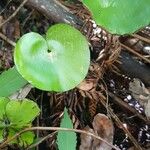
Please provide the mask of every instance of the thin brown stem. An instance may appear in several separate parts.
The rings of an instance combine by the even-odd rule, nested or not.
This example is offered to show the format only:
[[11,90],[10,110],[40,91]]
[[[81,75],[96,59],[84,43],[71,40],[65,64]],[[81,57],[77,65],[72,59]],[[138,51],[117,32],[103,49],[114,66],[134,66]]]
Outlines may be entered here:
[[11,40],[5,36],[5,35],[0,32],[0,38],[2,39],[14,47],[16,44],[16,43]]
[[90,132],[84,131],[85,130],[73,129],[66,128],[54,127],[30,127],[32,128],[27,128],[17,133],[12,137],[3,142],[0,146],[0,149],[4,147],[13,140],[18,137],[23,133],[28,131],[41,130],[57,131],[61,131],[74,132],[85,134],[93,137],[104,142],[111,147],[116,150],[120,150],[120,149],[109,143],[107,141],[100,137]]
[[145,42],[150,44],[150,39],[143,37],[137,34],[132,34],[132,36],[141,40]]
[[120,44],[121,46],[127,50],[140,58],[148,63],[150,63],[150,60],[144,57],[140,54],[131,48],[121,43]]

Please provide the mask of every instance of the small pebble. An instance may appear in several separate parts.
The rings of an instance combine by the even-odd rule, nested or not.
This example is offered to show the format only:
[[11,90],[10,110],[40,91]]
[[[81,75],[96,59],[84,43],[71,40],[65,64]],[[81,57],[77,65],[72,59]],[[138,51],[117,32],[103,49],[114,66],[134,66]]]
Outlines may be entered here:
[[94,28],[98,27],[97,26],[94,22],[93,27]]
[[101,34],[96,35],[100,38],[101,38]]
[[128,102],[128,99],[126,98],[123,100],[126,102]]
[[150,134],[146,133],[147,138],[150,138]]
[[127,130],[127,124],[125,123],[123,123],[123,125]]
[[129,103],[129,106],[135,106],[131,103]]
[[144,111],[144,109],[142,107],[138,108],[142,111]]
[[145,28],[150,30],[150,26],[149,26],[145,27]]
[[143,49],[144,52],[150,55],[150,46],[145,46]]
[[128,100],[131,100],[132,98],[131,94],[130,96],[129,94],[127,97]]
[[120,144],[120,148],[123,148],[123,144]]
[[145,125],[146,132],[148,129],[148,125]]
[[103,38],[106,42],[107,38],[107,37],[103,37]]
[[110,83],[110,87],[114,87],[114,84],[112,83]]

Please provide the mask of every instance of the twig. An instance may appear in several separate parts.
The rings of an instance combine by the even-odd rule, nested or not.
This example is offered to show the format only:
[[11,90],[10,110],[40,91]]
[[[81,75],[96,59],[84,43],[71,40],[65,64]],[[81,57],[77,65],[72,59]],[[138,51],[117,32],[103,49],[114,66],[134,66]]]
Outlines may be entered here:
[[16,44],[16,43],[9,39],[3,34],[0,32],[0,38],[4,40],[8,43],[14,47]]
[[144,122],[148,122],[149,120],[146,119],[133,108],[128,105],[128,104],[123,101],[118,97],[114,94],[110,92],[108,92],[110,97],[114,100],[113,101],[128,111],[129,111],[134,114],[137,114],[135,115],[144,121]]
[[132,78],[139,78],[146,86],[150,86],[150,72],[149,65],[142,63],[142,65],[139,61],[135,60],[132,56],[132,52],[131,54],[129,53],[127,52],[129,51],[122,51],[120,54],[121,58],[120,56],[119,61],[123,64],[118,64],[118,67],[121,72],[126,75]]
[[3,148],[4,147],[13,140],[18,137],[23,133],[28,131],[41,130],[56,131],[64,131],[75,132],[85,134],[93,137],[104,142],[111,147],[116,150],[120,150],[120,149],[113,145],[109,143],[105,140],[102,138],[98,136],[93,134],[93,133],[82,130],[76,129],[63,128],[57,127],[30,127],[32,128],[27,128],[17,133],[12,137],[3,142],[0,146],[0,148]]
[[143,37],[137,34],[132,34],[132,36],[141,40],[145,42],[150,44],[150,39]]
[[28,0],[24,0],[16,10],[10,17],[0,24],[0,28],[5,24],[11,20],[12,18],[16,16],[16,15],[19,11],[25,4]]
[[148,63],[150,63],[150,60],[144,57],[140,54],[135,51],[131,48],[121,43],[120,44],[121,46],[130,52],[142,59]]
[[[47,17],[55,22],[61,22],[69,24],[71,24],[71,25],[76,27],[79,28],[83,25],[83,21],[80,19],[75,15],[70,12],[68,8],[67,8],[63,5],[57,0],[30,0],[27,2],[27,6],[31,7],[37,10],[45,16],[47,16]],[[19,0],[21,1],[23,0]]]

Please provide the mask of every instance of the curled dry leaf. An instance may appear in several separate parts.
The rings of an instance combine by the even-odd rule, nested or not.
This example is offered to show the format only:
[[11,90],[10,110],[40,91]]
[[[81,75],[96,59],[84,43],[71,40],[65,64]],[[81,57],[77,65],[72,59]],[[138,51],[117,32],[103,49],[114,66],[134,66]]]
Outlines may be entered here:
[[93,79],[89,80],[84,80],[76,87],[79,89],[85,91],[89,91],[90,90],[94,87],[94,83]]
[[146,116],[149,118],[150,118],[150,93],[149,89],[147,89],[143,83],[139,79],[135,78],[134,79],[132,83],[131,81],[129,85],[129,89],[132,93],[132,96],[137,100],[138,100],[139,103],[144,107]]
[[[88,126],[83,129],[85,130],[99,136],[109,143],[112,144],[113,142],[114,129],[112,121],[105,115],[103,114],[98,113],[100,114],[97,114],[94,118],[92,125],[93,125],[93,129],[89,128]],[[85,135],[86,134],[81,134],[81,144],[79,150],[110,150],[113,148],[111,147],[104,142],[101,141],[93,138],[93,137]]]
[[[95,116],[92,124],[93,124],[94,131],[97,135],[101,137],[109,143],[111,143],[112,145],[113,141],[114,129],[112,121],[105,115],[103,114],[98,113],[100,114],[98,114]],[[93,150],[111,150],[112,148],[110,146],[103,142],[96,139],[94,139],[93,144]]]

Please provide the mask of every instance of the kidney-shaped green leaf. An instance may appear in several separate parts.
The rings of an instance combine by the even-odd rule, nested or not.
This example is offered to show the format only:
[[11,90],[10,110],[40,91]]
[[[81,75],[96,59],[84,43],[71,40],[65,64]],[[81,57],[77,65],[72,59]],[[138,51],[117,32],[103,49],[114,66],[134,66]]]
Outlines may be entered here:
[[150,0],[94,0],[94,3],[93,0],[83,0],[83,3],[88,7],[91,12],[93,16],[93,18],[96,22],[98,24],[101,26],[102,26],[107,30],[112,33],[121,34],[132,33],[139,29],[140,28],[149,24],[150,22]]
[[26,126],[30,126],[28,125],[32,123],[31,122],[36,118],[40,111],[40,110],[36,103],[30,100],[26,99],[22,100],[13,100],[8,103],[6,107],[6,114],[10,122],[11,126],[11,127],[18,128],[24,127]]
[[52,91],[65,91],[69,90],[73,88],[81,82],[85,77],[88,71],[90,60],[90,54],[87,40],[78,30],[66,24],[58,24],[49,28],[46,34],[46,39],[37,33],[32,32],[24,35],[21,38],[17,43],[15,49],[14,58],[16,66],[21,75],[32,84],[36,87],[43,90]]

